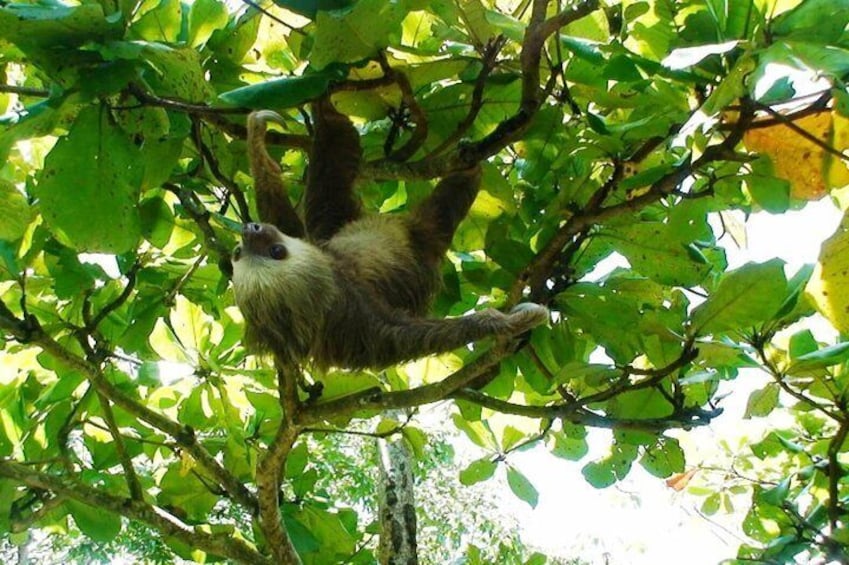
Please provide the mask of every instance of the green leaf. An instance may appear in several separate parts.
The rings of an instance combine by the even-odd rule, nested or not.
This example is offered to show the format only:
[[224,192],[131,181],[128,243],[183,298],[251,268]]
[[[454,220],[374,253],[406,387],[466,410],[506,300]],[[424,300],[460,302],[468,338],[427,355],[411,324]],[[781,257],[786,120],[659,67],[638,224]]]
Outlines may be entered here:
[[267,108],[284,108],[298,106],[319,97],[326,92],[331,82],[339,78],[339,70],[331,70],[322,72],[287,78],[266,81],[225,92],[219,95],[219,99],[228,104],[256,109]]
[[[639,302],[632,296],[614,292],[610,289],[587,283],[578,283],[571,286],[565,291],[557,296],[558,305],[571,322],[593,337],[595,341],[604,346],[608,353],[616,362],[629,363],[637,352],[643,350],[640,337],[628,329],[639,326],[642,316]],[[602,367],[592,366],[593,372],[601,375],[610,370]]]
[[470,35],[471,42],[474,44],[484,45],[497,34],[488,20],[487,11],[481,0],[460,0],[457,4],[461,18]]
[[685,458],[683,450],[677,440],[673,438],[663,438],[645,452],[639,463],[652,475],[663,478],[668,477],[674,473],[679,473],[684,471]]
[[54,48],[58,46],[74,47],[87,42],[103,41],[111,37],[117,38],[123,29],[120,22],[112,21],[104,16],[103,9],[99,3],[88,3],[77,6],[68,7],[57,5],[43,6],[19,4],[4,5],[0,10],[0,38],[25,48],[32,47]]
[[121,520],[119,516],[100,507],[93,507],[74,500],[68,500],[65,502],[77,526],[84,534],[93,540],[100,543],[105,543],[109,542],[115,538],[121,530]]
[[33,216],[33,212],[24,195],[11,184],[0,179],[0,239],[4,240],[13,241],[19,238],[23,235]]
[[298,14],[314,19],[319,10],[340,10],[351,6],[355,0],[273,0],[275,4]]
[[428,435],[422,430],[413,426],[405,426],[402,430],[402,435],[407,441],[415,457],[421,459],[426,455],[426,449],[428,441]]
[[607,460],[591,462],[583,467],[582,473],[588,483],[598,489],[606,488],[615,483],[617,479],[612,466]]
[[748,401],[744,418],[763,417],[768,415],[778,406],[780,387],[775,383],[770,383],[763,388],[753,391],[750,395]]
[[[154,87],[159,95],[175,97],[189,102],[206,100],[213,92],[205,71],[201,55],[197,50],[185,47],[172,47],[156,44],[151,44],[143,47],[141,54],[148,67],[144,74],[146,79]],[[130,48],[130,56],[132,56],[132,48]]]
[[773,260],[762,264],[749,263],[738,269],[725,274],[717,288],[706,301],[694,310],[692,316],[692,331],[697,335],[713,334],[750,328],[758,323],[769,319],[778,311],[784,300],[787,283],[784,274],[782,260]]
[[689,242],[683,241],[674,236],[667,225],[659,222],[642,222],[603,232],[604,237],[612,238],[614,249],[626,257],[635,270],[661,284],[680,286],[693,286],[699,284],[710,271],[711,266],[702,259],[695,259],[688,247]]
[[565,459],[575,461],[579,460],[588,453],[588,444],[585,437],[586,433],[584,429],[584,437],[572,437],[571,435],[559,433],[554,434],[554,443],[551,449],[552,454]]
[[837,77],[843,77],[849,70],[849,49],[841,48],[831,45],[823,45],[815,43],[793,43],[787,42],[792,54],[812,68],[816,68],[819,72]]
[[788,210],[790,203],[790,182],[785,179],[767,176],[753,174],[745,176],[746,185],[755,203],[765,211],[770,213],[777,214],[783,213]]
[[[318,542],[313,551],[316,555],[305,561],[312,563],[327,562],[329,557],[331,562],[343,561],[342,556],[348,557],[356,551],[356,542],[351,533],[345,527],[341,519],[340,513],[327,509],[315,504],[306,504],[293,513],[294,521],[301,524],[314,540]],[[292,521],[286,520],[287,530],[292,526]],[[301,552],[305,549],[296,543],[297,549]]]
[[182,30],[182,14],[183,6],[181,0],[160,0],[159,4],[154,5],[130,26],[130,37],[142,39],[152,42],[177,42]]
[[788,282],[788,286],[786,298],[776,315],[776,319],[778,319],[784,323],[791,323],[814,312],[813,308],[803,297],[805,289],[814,271],[814,265],[808,264],[802,266],[799,270]]
[[789,341],[788,352],[792,359],[796,359],[810,353],[816,352],[819,348],[819,344],[813,334],[808,328],[792,335]]
[[314,68],[322,69],[333,63],[353,63],[372,56],[379,50],[400,38],[401,23],[407,14],[406,1],[387,2],[382,0],[358,0],[350,10],[329,12],[319,11],[315,19],[316,31],[314,37],[314,42],[309,59]]
[[796,358],[787,370],[788,374],[794,374],[818,369],[822,369],[842,363],[849,359],[849,342],[843,342],[808,353],[807,353]]
[[777,485],[769,489],[761,491],[758,496],[758,501],[775,506],[782,506],[786,499],[789,493],[791,479],[788,477],[783,480]]
[[471,421],[459,414],[453,414],[452,419],[456,427],[465,433],[469,439],[479,446],[493,450],[497,449],[498,444],[492,433],[482,422],[476,421]]
[[508,484],[512,492],[520,499],[527,503],[533,508],[537,506],[539,499],[539,494],[537,490],[525,476],[514,467],[508,465],[507,472],[507,478]]
[[705,514],[709,516],[713,515],[717,513],[720,507],[721,503],[721,498],[719,493],[713,493],[706,498],[701,507],[701,511]]
[[497,467],[497,463],[493,461],[491,457],[486,457],[481,459],[474,461],[461,471],[459,477],[461,484],[468,486],[480,482],[487,480],[492,477]]
[[512,426],[507,425],[502,431],[501,444],[501,451],[506,452],[526,439],[526,434]]
[[[17,116],[11,111],[5,116],[0,116],[0,125],[4,126],[0,131],[0,160],[7,161],[9,152],[15,142],[25,139],[44,136],[52,134],[56,128],[69,129],[73,124],[80,110],[80,106],[64,96],[44,100],[28,106],[25,113],[21,116]],[[14,116],[16,119],[8,119]]]
[[746,94],[747,90],[746,86],[749,75],[756,69],[756,62],[753,56],[746,54],[737,59],[736,63],[729,74],[723,78],[721,83],[711,94],[703,106],[703,111],[708,114],[718,113],[726,107]]
[[228,10],[225,4],[216,0],[196,0],[191,5],[188,19],[189,31],[189,45],[196,47],[205,43],[216,29],[220,29],[227,25],[229,18]]
[[784,441],[780,434],[774,431],[768,434],[763,440],[750,445],[750,448],[756,457],[762,460],[770,457],[774,457],[785,450]]
[[301,441],[294,446],[286,459],[285,472],[285,476],[289,478],[293,478],[303,474],[309,461],[309,449],[306,441]]
[[171,465],[158,484],[161,491],[156,497],[159,504],[173,507],[184,513],[191,519],[205,520],[208,512],[214,507],[218,500],[218,496],[209,491],[206,484],[199,479],[187,468],[183,468],[181,461]]
[[47,156],[35,190],[43,217],[52,231],[78,250],[120,253],[134,248],[141,234],[137,204],[140,185],[139,151],[125,135],[112,123],[106,110],[91,106],[80,114],[67,136],[61,138]]
[[781,15],[770,28],[775,35],[823,44],[835,42],[844,34],[849,18],[849,2],[845,0],[806,0],[791,10]]
[[486,21],[493,26],[506,37],[514,41],[519,42],[523,40],[526,28],[526,24],[520,20],[510,16],[506,15],[494,10],[486,10],[485,15]]
[[146,240],[162,250],[169,241],[174,228],[174,218],[170,207],[162,197],[151,197],[143,200],[139,206],[140,223],[141,231]]

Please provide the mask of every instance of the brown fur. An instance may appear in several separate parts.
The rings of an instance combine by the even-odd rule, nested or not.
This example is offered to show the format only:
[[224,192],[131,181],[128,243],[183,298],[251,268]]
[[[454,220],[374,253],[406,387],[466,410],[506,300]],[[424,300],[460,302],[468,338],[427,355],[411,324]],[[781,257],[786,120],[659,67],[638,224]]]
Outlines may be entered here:
[[[410,214],[399,216],[363,216],[352,190],[361,153],[358,134],[346,117],[336,112],[326,99],[313,106],[316,127],[306,198],[306,240],[299,237],[298,225],[288,222],[244,225],[242,246],[234,256],[234,284],[237,302],[246,319],[248,344],[261,351],[271,353],[282,363],[299,363],[310,359],[321,367],[375,368],[451,350],[488,336],[520,334],[548,320],[548,309],[535,304],[523,304],[507,314],[491,309],[454,319],[432,319],[422,318],[438,286],[439,266],[458,225],[468,211],[479,189],[480,168],[455,173],[442,180],[431,195]],[[275,199],[273,215],[261,213],[259,217],[290,217],[291,204],[273,183],[259,184],[275,171],[254,171],[260,208]],[[285,258],[273,259],[271,249],[276,245],[285,248]],[[252,142],[251,151],[265,150]],[[251,158],[262,167],[263,159]]]

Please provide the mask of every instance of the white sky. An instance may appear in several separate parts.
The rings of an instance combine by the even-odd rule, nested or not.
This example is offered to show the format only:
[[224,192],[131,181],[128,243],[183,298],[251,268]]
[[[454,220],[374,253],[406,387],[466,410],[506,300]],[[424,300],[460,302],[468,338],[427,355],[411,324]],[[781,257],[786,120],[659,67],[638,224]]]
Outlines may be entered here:
[[[742,539],[739,525],[749,507],[746,499],[740,499],[733,515],[716,514],[707,520],[698,511],[704,499],[667,488],[663,480],[651,476],[636,463],[626,479],[607,489],[598,490],[587,484],[581,473],[582,466],[594,457],[604,455],[609,444],[609,432],[596,430],[591,433],[591,455],[577,463],[556,458],[542,448],[511,455],[509,461],[528,477],[540,492],[540,502],[535,510],[514,498],[505,485],[504,509],[517,517],[526,543],[559,557],[578,557],[588,562],[635,565],[713,565],[734,556]],[[822,241],[831,236],[839,224],[841,212],[827,199],[809,204],[802,210],[774,216],[764,213],[753,215],[747,223],[748,247],[738,250],[728,238],[730,268],[735,268],[749,261],[762,262],[778,256],[787,262],[787,275],[792,276],[803,264],[816,262]],[[757,441],[767,426],[766,420],[742,420],[749,392],[766,384],[766,376],[754,371],[743,374],[729,385],[733,393],[722,402],[726,412],[709,426],[687,433],[677,434],[687,454],[687,468],[710,463],[717,455],[717,445],[722,438],[734,445],[747,445],[746,437]]]

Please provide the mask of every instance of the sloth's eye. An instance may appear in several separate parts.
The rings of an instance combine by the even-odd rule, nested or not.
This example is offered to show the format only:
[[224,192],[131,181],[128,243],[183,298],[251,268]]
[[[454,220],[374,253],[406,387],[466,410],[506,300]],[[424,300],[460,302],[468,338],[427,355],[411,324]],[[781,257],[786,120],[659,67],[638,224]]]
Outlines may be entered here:
[[275,244],[270,247],[269,252],[269,256],[273,259],[277,260],[281,260],[286,258],[288,254],[286,249],[283,245],[279,244]]
[[232,255],[233,261],[238,261],[241,257],[242,251],[242,247],[240,246],[236,246],[233,251]]

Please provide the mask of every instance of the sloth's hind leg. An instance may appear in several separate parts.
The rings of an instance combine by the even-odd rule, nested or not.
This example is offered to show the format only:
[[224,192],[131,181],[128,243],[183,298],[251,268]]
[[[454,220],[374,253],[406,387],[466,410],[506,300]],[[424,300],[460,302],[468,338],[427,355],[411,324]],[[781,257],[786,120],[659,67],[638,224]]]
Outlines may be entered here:
[[336,111],[328,97],[315,101],[312,107],[315,130],[307,177],[307,188],[305,198],[305,217],[307,233],[313,241],[325,241],[330,239],[346,224],[361,216],[361,204],[353,190],[360,164],[362,152],[358,133],[348,117]]
[[415,249],[423,261],[430,266],[435,267],[439,264],[450,245],[455,231],[460,223],[467,214],[479,190],[481,174],[480,166],[468,170],[450,174],[442,179],[431,194],[412,211],[410,219],[410,228],[411,240]]

